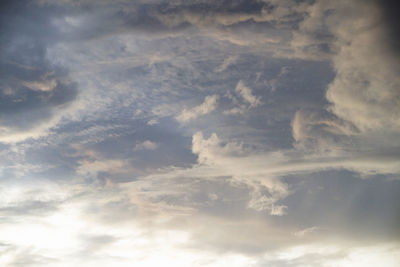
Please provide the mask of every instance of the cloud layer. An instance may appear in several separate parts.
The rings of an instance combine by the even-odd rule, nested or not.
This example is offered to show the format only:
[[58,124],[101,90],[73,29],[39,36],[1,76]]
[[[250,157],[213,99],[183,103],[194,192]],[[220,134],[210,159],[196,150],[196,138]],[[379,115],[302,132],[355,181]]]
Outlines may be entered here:
[[237,1],[112,1],[63,0],[57,1],[2,1],[0,10],[1,30],[0,37],[0,172],[0,264],[6,266],[223,266],[362,266],[368,265],[397,266],[400,256],[399,234],[400,214],[398,209],[400,161],[399,29],[392,1],[324,1],[265,0]]

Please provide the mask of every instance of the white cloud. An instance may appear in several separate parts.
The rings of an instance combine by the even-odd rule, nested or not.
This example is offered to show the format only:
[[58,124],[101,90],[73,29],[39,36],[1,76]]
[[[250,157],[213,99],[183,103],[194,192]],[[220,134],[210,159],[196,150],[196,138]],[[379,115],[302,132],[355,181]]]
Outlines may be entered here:
[[[400,85],[400,65],[396,55],[385,40],[390,40],[381,8],[376,2],[372,1],[366,3],[359,1],[319,1],[308,8],[308,17],[301,23],[299,32],[295,33],[292,45],[305,52],[307,46],[312,47],[317,42],[326,43],[333,49],[326,59],[331,59],[336,75],[326,90],[326,97],[330,104],[324,113],[320,111],[307,111],[301,110],[295,113],[292,123],[292,131],[296,148],[302,150],[306,149],[310,153],[320,153],[334,161],[341,156],[344,160],[341,164],[343,168],[347,168],[362,174],[385,173],[395,173],[398,169],[393,165],[398,164],[393,151],[400,147],[400,143],[396,137],[400,132],[400,94],[398,89]],[[321,32],[327,33],[327,39],[318,37]],[[298,37],[303,39],[304,43],[300,45]]]
[[[400,68],[399,62],[386,41],[390,38],[384,22],[383,12],[376,2],[352,1],[327,1],[321,0],[306,8],[308,15],[300,25],[299,31],[295,31],[292,46],[299,53],[306,53],[305,57],[314,58],[320,54],[320,59],[327,59],[332,60],[336,75],[333,81],[328,88],[326,96],[331,103],[329,110],[340,118],[353,124],[364,132],[379,128],[400,129],[400,96],[399,92],[400,80],[399,76]],[[319,49],[322,44],[330,47],[331,51],[327,54]]]
[[228,115],[231,114],[235,115],[238,114],[243,114],[248,110],[252,108],[254,108],[261,105],[262,104],[261,99],[260,97],[256,97],[253,93],[251,88],[247,87],[243,81],[239,80],[234,90],[236,94],[235,95],[233,94],[229,91],[224,95],[231,100],[234,107],[230,109],[224,111],[223,113]]
[[135,151],[144,150],[156,150],[159,146],[159,144],[155,142],[153,142],[149,140],[145,140],[144,142],[136,144],[135,148],[134,149]]
[[355,136],[360,133],[354,125],[346,121],[331,115],[332,114],[321,114],[320,112],[299,110],[295,114],[291,124],[292,128],[292,135],[295,141],[296,147],[302,149],[309,149],[317,151],[326,150],[335,150],[342,149],[347,146],[346,141],[348,142],[351,140],[346,140],[346,137]]
[[281,195],[269,196],[268,196],[262,193],[258,190],[256,190],[251,194],[251,198],[248,203],[247,207],[253,209],[257,211],[262,211],[266,210],[269,211],[270,215],[278,216],[282,216],[286,214],[287,213],[287,209],[288,207],[284,205],[277,205],[276,202],[281,199],[285,197]]
[[219,72],[225,71],[226,69],[237,61],[238,57],[239,56],[231,56],[226,58],[225,58],[222,64],[216,68],[216,71]]
[[[192,152],[198,155],[198,162],[203,165],[212,167],[215,173],[207,173],[213,177],[227,175],[239,181],[244,182],[252,191],[248,207],[259,211],[264,210],[269,210],[272,215],[283,215],[285,211],[285,207],[276,204],[276,202],[287,196],[289,192],[287,186],[279,180],[275,178],[273,174],[269,172],[268,167],[262,162],[264,157],[266,162],[277,161],[282,157],[278,153],[274,155],[261,155],[253,156],[254,152],[244,148],[243,144],[232,142],[222,142],[216,134],[212,134],[208,139],[204,138],[202,133],[198,131],[193,137]],[[268,196],[262,192],[268,191]],[[197,166],[201,170],[203,166]]]
[[240,114],[244,114],[247,109],[246,110],[246,106],[242,105],[238,106],[240,107],[235,107],[231,109],[227,110],[226,109],[223,113],[228,115],[232,114],[233,115]]
[[56,87],[57,83],[58,82],[54,79],[49,79],[51,80],[41,81],[37,81],[23,82],[23,86],[24,85],[32,89],[32,90],[43,91],[51,91]]
[[253,95],[251,88],[247,87],[241,79],[237,84],[235,88],[235,90],[246,102],[250,104],[250,107],[256,107],[262,104],[260,98]]
[[[11,127],[5,127],[0,126],[0,142],[5,143],[16,143],[24,141],[30,139],[37,139],[46,136],[50,133],[52,128],[56,126],[65,114],[60,112],[61,110],[57,108],[53,111],[57,112],[49,119],[36,124],[35,126],[29,129],[22,130]],[[66,109],[68,110],[64,110],[65,113],[70,112],[71,108]]]
[[158,124],[158,120],[156,119],[152,119],[148,121],[147,124],[151,126]]
[[320,228],[315,226],[307,228],[305,228],[305,229],[294,232],[294,236],[301,238],[305,237],[319,230],[320,230]]
[[327,94],[327,98],[333,105],[329,108],[333,113],[342,118],[351,122],[359,128],[364,131],[372,130],[378,128],[391,128],[400,129],[400,94],[398,89],[400,86],[400,79],[398,74],[400,71],[400,64],[395,60],[389,49],[381,42],[386,38],[383,34],[384,29],[375,25],[375,20],[366,21],[362,27],[369,29],[355,33],[350,33],[345,29],[346,25],[341,26],[339,35],[352,35],[348,39],[344,38],[342,47],[339,54],[335,57],[333,62],[337,72],[335,79],[328,89]]
[[217,106],[218,95],[211,95],[206,97],[205,96],[204,102],[201,104],[190,109],[184,109],[180,115],[176,117],[177,120],[184,123],[194,119],[200,116],[205,115],[215,110]]

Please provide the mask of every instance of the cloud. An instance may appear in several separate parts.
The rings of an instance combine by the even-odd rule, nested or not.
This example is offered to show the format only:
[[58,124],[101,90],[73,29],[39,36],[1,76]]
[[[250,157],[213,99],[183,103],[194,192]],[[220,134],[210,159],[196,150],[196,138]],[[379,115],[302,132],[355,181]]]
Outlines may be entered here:
[[251,88],[247,87],[242,80],[239,80],[234,90],[234,94],[233,94],[229,91],[224,95],[231,100],[234,107],[223,112],[225,114],[243,114],[248,110],[256,107],[262,105],[261,98],[259,97],[254,96],[254,95]]
[[314,227],[311,227],[301,230],[295,232],[294,234],[297,238],[298,237],[302,238],[315,232],[316,231],[320,230],[320,228],[318,227],[312,226]]
[[224,60],[221,65],[216,68],[216,71],[219,72],[225,71],[227,68],[236,62],[238,57],[236,56],[231,56],[225,59]]
[[200,116],[205,115],[215,110],[217,106],[218,95],[211,95],[210,96],[206,96],[203,103],[190,109],[184,109],[180,115],[176,117],[177,120],[183,123],[187,122],[196,118]]
[[272,215],[283,215],[285,207],[275,204],[280,200],[286,196],[289,192],[286,184],[278,180],[262,166],[257,166],[259,161],[264,156],[256,157],[250,156],[251,150],[246,149],[243,145],[233,142],[224,142],[220,140],[216,134],[212,134],[209,139],[205,139],[202,133],[198,132],[193,137],[192,146],[192,150],[198,157],[199,166],[195,166],[192,171],[188,171],[186,175],[193,175],[196,177],[198,172],[204,172],[205,175],[210,177],[229,176],[249,187],[251,200],[249,200],[248,207],[259,211],[264,210],[269,210]]
[[135,151],[144,150],[156,150],[158,148],[159,144],[156,143],[149,140],[147,140],[141,143],[136,144],[135,148],[134,149]]
[[55,88],[57,84],[56,80],[52,79],[54,80],[41,81],[25,82],[24,81],[23,85],[30,88],[31,89],[39,91],[51,91]]
[[[334,62],[337,73],[334,81],[327,90],[327,98],[333,105],[329,108],[334,114],[351,122],[363,131],[367,131],[378,128],[392,128],[399,129],[400,125],[399,116],[400,112],[399,107],[400,96],[398,92],[400,81],[397,74],[400,69],[400,64],[394,60],[392,55],[385,45],[378,41],[384,39],[383,30],[380,26],[374,26],[375,20],[364,21],[362,26],[371,29],[367,31],[362,30],[358,33],[351,33],[347,30],[343,28],[338,29],[339,35],[343,36],[343,42],[347,42],[351,44],[342,46],[339,54],[334,58]],[[376,70],[376,66],[381,66],[377,69]]]
[[[332,3],[328,1],[318,1],[307,8],[309,16],[300,23],[299,31],[295,33],[292,43],[293,48],[300,47],[304,50],[310,49],[311,53],[318,51],[323,52],[325,46],[328,53],[326,58],[332,60],[336,75],[334,80],[327,89],[326,96],[331,105],[328,110],[340,118],[349,122],[362,131],[368,131],[379,128],[399,128],[398,110],[399,94],[398,96],[399,79],[397,74],[400,69],[399,62],[394,59],[394,49],[385,40],[391,39],[386,27],[384,13],[378,3],[372,0],[360,5],[357,1],[350,3],[343,1]],[[351,10],[351,16],[346,15]],[[365,13],[371,14],[366,18]],[[302,45],[300,39],[304,39]],[[377,70],[376,66],[381,66]]]
[[[16,4],[10,4],[5,8],[1,10],[1,15],[4,19],[3,27],[0,44],[4,49],[4,55],[0,63],[0,142],[14,142],[23,140],[27,138],[45,135],[47,130],[58,122],[62,113],[70,103],[74,101],[78,93],[77,84],[70,79],[68,70],[60,66],[54,65],[47,59],[46,50],[56,34],[54,28],[48,24],[48,17],[40,15],[37,9],[33,8],[30,13]],[[24,26],[30,24],[30,30]]]
[[[327,86],[326,97],[328,104],[325,110],[302,109],[296,112],[292,121],[292,131],[295,148],[314,153],[320,153],[337,157],[341,156],[348,162],[342,166],[364,174],[395,172],[389,165],[383,167],[382,163],[390,158],[396,161],[394,155],[399,146],[397,139],[393,137],[400,132],[398,103],[400,98],[398,92],[400,81],[397,74],[400,70],[400,65],[396,57],[396,49],[384,40],[393,40],[388,31],[384,8],[377,1],[370,1],[361,5],[357,3],[318,1],[307,8],[310,15],[300,23],[299,31],[295,33],[292,45],[296,48],[297,36],[305,41],[300,45],[305,53],[307,45],[315,46],[313,42],[325,42],[330,47],[325,59],[332,60],[335,76],[332,82]],[[321,37],[319,33],[326,33],[326,37]],[[350,9],[352,16],[346,15]],[[353,157],[358,160],[352,160],[348,157]],[[365,13],[371,14],[366,18]]]
[[235,88],[235,90],[246,102],[250,104],[250,107],[255,107],[260,105],[261,103],[261,102],[260,98],[255,97],[252,93],[252,90],[248,87],[246,87],[242,80],[238,82]]
[[[260,188],[256,188],[251,194],[251,198],[248,203],[247,207],[251,209],[253,209],[260,212],[266,210],[270,212],[270,215],[277,216],[282,216],[286,214],[287,214],[287,209],[288,207],[284,205],[280,205],[276,204],[276,202],[284,197],[284,196],[268,192],[262,192],[262,186],[260,190]],[[271,195],[273,196],[268,196]]]
[[399,159],[398,90],[398,65],[394,49],[396,38],[389,35],[387,8],[375,2],[269,0],[231,2],[202,0],[194,2],[130,1],[54,1],[41,0],[18,4],[22,9],[1,9],[4,25],[0,40],[5,55],[0,63],[0,163],[0,206],[1,220],[0,263],[4,265],[128,266],[133,262],[140,266],[159,265],[184,266],[299,266],[378,264],[394,265],[399,257],[398,232]]
[[359,131],[353,124],[332,115],[326,112],[320,112],[309,110],[301,110],[296,112],[291,124],[292,128],[292,134],[297,148],[302,148],[314,150],[333,150],[344,149],[345,145],[348,149],[351,141],[350,137],[358,135]]
[[321,266],[353,266],[356,264],[380,264],[384,262],[385,266],[389,266],[394,267],[396,264],[397,255],[390,252],[397,245],[372,245],[369,247],[365,246],[355,247],[351,247],[351,245],[346,246],[346,248],[338,248],[333,245],[317,244],[310,245],[302,245],[296,246],[288,250],[281,254],[277,255],[275,259],[267,259],[264,261],[260,261],[260,265],[256,266],[283,266],[287,267],[294,266],[310,266],[314,267]]
[[158,121],[156,119],[152,119],[148,121],[147,124],[151,126],[154,125],[158,124]]

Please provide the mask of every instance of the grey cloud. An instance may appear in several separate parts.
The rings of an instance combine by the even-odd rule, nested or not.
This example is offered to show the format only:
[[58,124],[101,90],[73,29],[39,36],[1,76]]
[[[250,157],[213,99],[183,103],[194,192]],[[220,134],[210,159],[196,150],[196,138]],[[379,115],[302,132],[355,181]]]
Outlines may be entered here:
[[118,238],[110,235],[82,235],[81,239],[86,243],[86,244],[81,247],[85,247],[82,252],[80,252],[82,257],[86,257],[91,254],[94,254],[103,248],[106,247],[114,242],[118,241]]
[[7,137],[15,133],[23,133],[35,128],[48,121],[64,106],[75,99],[77,92],[77,85],[68,78],[68,71],[50,63],[46,56],[46,49],[56,32],[49,24],[48,18],[41,15],[33,5],[31,12],[27,12],[24,5],[29,3],[19,3],[10,3],[1,9],[2,15],[2,29],[0,45],[4,54],[0,62],[0,106],[0,122],[2,129],[2,140],[7,142]]
[[[357,5],[344,3],[332,5],[324,1],[314,3],[314,13],[302,23],[302,29],[314,32],[322,25],[337,38],[331,42],[339,49],[332,56],[333,66],[336,72],[335,80],[327,87],[326,98],[330,103],[324,115],[313,113],[297,112],[293,122],[293,128],[294,138],[298,141],[303,138],[305,143],[318,143],[317,147],[329,150],[341,150],[345,153],[349,153],[356,157],[366,153],[378,162],[391,157],[392,153],[398,149],[399,145],[396,139],[391,137],[399,133],[398,109],[399,95],[397,90],[399,82],[397,75],[400,66],[395,58],[395,49],[386,42],[377,40],[388,40],[395,36],[390,36],[385,23],[385,8],[373,1],[367,1],[361,8]],[[345,11],[339,12],[346,7],[353,11],[353,15],[350,19],[344,17]],[[330,10],[334,10],[327,17],[323,15]],[[368,11],[373,15],[367,17],[363,16]],[[357,20],[358,24],[353,23]]]
[[[376,251],[389,242],[398,243],[399,214],[397,210],[399,161],[397,72],[398,65],[390,45],[381,40],[396,40],[386,35],[387,23],[395,17],[374,17],[390,11],[374,2],[272,0],[266,1],[112,1],[52,1],[38,0],[2,7],[2,30],[0,44],[5,54],[0,64],[0,123],[11,138],[25,132],[29,138],[38,125],[47,131],[45,136],[33,139],[20,138],[18,143],[0,144],[0,176],[5,204],[0,208],[2,229],[8,230],[1,243],[26,242],[18,239],[20,229],[28,233],[33,222],[45,233],[57,233],[67,241],[38,243],[36,247],[70,265],[113,265],[161,258],[164,265],[185,255],[180,266],[207,265],[230,265],[229,258],[239,265],[306,266],[335,264],[340,257],[354,258],[350,246],[368,252],[364,245],[376,245]],[[176,120],[185,106],[190,123],[181,124]],[[13,260],[15,255],[6,249],[5,255]],[[25,254],[35,259],[36,250]],[[30,192],[31,187],[44,189]]]
[[47,214],[52,213],[58,209],[59,202],[55,202],[35,201],[29,200],[23,203],[9,204],[5,206],[0,206],[0,216],[4,217],[25,216],[42,216]]
[[[304,19],[305,13],[288,14],[275,21],[275,9],[279,9],[279,4],[262,1],[198,1],[189,3],[180,1],[174,2],[156,1],[148,3],[120,1],[111,5],[95,2],[78,1],[74,3],[61,3],[61,16],[54,20],[59,29],[64,35],[63,39],[72,41],[89,39],[93,39],[118,33],[125,34],[132,32],[143,37],[169,37],[180,36],[184,34],[206,36],[225,41],[238,45],[252,46],[256,44],[260,47],[267,42],[274,45],[276,49],[283,46],[287,46],[287,42],[290,37],[290,28],[297,28],[298,23]],[[282,25],[286,25],[287,32],[278,32],[278,28],[283,29]],[[66,8],[71,16],[63,16]],[[56,4],[50,2],[44,5],[52,6]],[[291,2],[292,5],[298,5],[298,2]]]
[[396,228],[400,221],[400,214],[396,208],[396,199],[400,189],[399,181],[379,176],[365,180],[360,179],[357,174],[346,171],[327,171],[319,173],[310,174],[303,180],[299,180],[300,176],[288,176],[285,180],[289,185],[293,193],[281,202],[289,207],[288,214],[282,217],[272,218],[281,224],[291,224],[295,221],[304,228],[316,225],[323,230],[315,232],[309,239],[329,238],[352,236],[352,240],[362,243],[390,242],[399,238]]
[[302,149],[302,148],[314,150],[332,150],[338,149],[347,150],[356,149],[353,143],[354,142],[352,136],[359,134],[359,130],[354,125],[327,112],[314,111],[310,110],[301,110],[296,112],[292,122],[292,129],[296,147]]
[[[301,39],[305,35],[304,31],[314,33],[318,32],[323,27],[323,32],[328,32],[336,37],[329,42],[337,48],[331,57],[336,74],[335,78],[328,88],[326,97],[332,104],[328,109],[339,117],[348,121],[363,131],[377,127],[398,127],[398,122],[395,114],[399,113],[397,108],[399,97],[397,92],[398,82],[397,74],[399,67],[398,62],[394,59],[387,43],[379,41],[389,38],[384,22],[384,14],[376,3],[372,1],[367,1],[361,5],[344,3],[338,3],[334,5],[326,1],[319,1],[310,7],[310,16],[301,23],[299,35]],[[352,17],[346,17],[346,10],[352,10]],[[368,17],[363,16],[367,12],[372,14]],[[378,70],[374,67],[377,65],[381,66]],[[322,40],[318,36],[316,40]]]

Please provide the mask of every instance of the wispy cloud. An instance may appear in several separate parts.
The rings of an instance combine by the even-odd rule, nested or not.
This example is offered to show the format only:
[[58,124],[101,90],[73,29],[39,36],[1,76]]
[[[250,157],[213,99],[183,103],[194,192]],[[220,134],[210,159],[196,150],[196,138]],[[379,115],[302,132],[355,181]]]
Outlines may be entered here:
[[136,150],[153,150],[157,149],[159,145],[156,143],[149,140],[147,140],[141,143],[136,144],[135,148],[133,149]]
[[179,116],[176,117],[178,121],[183,122],[187,122],[196,118],[200,116],[205,115],[215,110],[217,106],[217,104],[218,96],[216,95],[206,96],[203,103],[190,109],[184,109]]
[[0,265],[9,266],[140,266],[346,266],[368,265],[396,266],[399,259],[399,208],[400,138],[398,31],[392,1],[308,1],[280,0],[219,2],[210,0],[192,1],[112,1],[66,0],[58,1],[36,0],[32,1],[5,1],[0,9],[2,58],[0,62],[0,256]]

